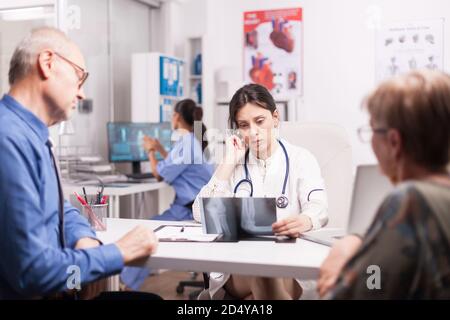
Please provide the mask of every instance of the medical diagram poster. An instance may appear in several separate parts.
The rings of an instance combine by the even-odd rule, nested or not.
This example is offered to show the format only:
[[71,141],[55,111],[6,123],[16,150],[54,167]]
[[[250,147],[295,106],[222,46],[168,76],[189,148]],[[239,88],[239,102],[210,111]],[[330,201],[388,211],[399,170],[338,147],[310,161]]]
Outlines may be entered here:
[[266,87],[277,100],[282,100],[300,96],[302,93],[303,76],[302,63],[302,54],[303,50],[302,45],[302,33],[303,29],[302,8],[285,9],[244,12],[244,81],[247,83],[257,83]]
[[381,81],[387,78],[413,70],[426,68],[431,70],[438,69],[442,70],[444,62],[444,39],[443,35],[444,31],[444,18],[404,22],[399,22],[386,25],[379,30],[376,35],[376,77],[377,81]]

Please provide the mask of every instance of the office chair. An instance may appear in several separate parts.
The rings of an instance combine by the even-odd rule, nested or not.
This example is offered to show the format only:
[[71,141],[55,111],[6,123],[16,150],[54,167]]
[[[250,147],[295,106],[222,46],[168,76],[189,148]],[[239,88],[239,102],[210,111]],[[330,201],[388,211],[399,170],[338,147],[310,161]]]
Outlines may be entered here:
[[347,132],[343,127],[334,124],[315,122],[280,122],[280,137],[285,139],[292,144],[303,147],[310,151],[316,158],[319,164],[327,192],[329,219],[327,227],[342,228],[346,228],[349,217],[354,171],[352,157],[352,151],[350,141]]
[[198,296],[204,289],[208,289],[209,287],[209,277],[207,273],[203,273],[203,281],[197,280],[196,281],[198,274],[197,272],[191,272],[191,276],[190,280],[181,281],[179,282],[177,287],[176,288],[176,292],[181,295],[184,291],[185,287],[192,287],[201,288],[200,290],[196,290],[190,293],[189,296],[189,300],[196,300]]
[[[280,122],[280,137],[284,138],[291,143],[305,148],[311,152],[316,158],[319,164],[327,192],[329,219],[327,227],[342,228],[346,228],[349,218],[353,177],[353,172],[352,151],[350,141],[346,130],[342,127],[334,124],[315,122]],[[315,281],[302,281],[301,285],[303,289],[303,293],[301,299],[317,299],[316,285]]]

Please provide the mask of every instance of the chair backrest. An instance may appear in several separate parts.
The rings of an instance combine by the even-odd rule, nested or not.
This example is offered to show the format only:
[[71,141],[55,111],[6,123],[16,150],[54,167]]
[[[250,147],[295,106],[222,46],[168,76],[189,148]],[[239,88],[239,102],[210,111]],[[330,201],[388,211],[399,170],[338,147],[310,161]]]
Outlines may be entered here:
[[280,126],[280,136],[292,144],[303,147],[310,151],[316,158],[320,166],[322,175],[324,179],[327,193],[329,208],[329,220],[327,227],[347,228],[352,190],[353,180],[353,169],[351,145],[345,129],[335,124],[321,123],[282,122]]

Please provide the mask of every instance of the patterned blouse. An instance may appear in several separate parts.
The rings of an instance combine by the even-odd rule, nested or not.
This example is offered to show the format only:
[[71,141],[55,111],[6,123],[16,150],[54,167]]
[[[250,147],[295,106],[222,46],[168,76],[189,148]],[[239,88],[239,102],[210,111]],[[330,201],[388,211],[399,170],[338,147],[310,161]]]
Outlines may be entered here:
[[335,287],[326,298],[335,299],[450,299],[450,186],[431,182],[410,181],[401,184],[383,202],[374,221],[365,236],[361,247],[354,257],[347,263],[339,278]]

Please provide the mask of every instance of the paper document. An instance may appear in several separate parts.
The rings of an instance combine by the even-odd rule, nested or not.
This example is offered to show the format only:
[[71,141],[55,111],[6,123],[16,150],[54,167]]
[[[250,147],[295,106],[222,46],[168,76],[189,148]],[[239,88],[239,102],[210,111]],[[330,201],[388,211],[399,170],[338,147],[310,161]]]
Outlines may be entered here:
[[166,241],[175,241],[200,242],[211,242],[215,240],[220,234],[204,234],[201,226],[197,226],[167,225],[163,225],[155,230],[155,233],[159,240],[163,242]]

